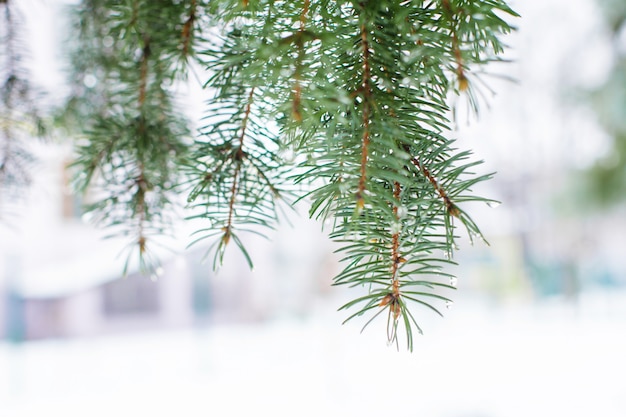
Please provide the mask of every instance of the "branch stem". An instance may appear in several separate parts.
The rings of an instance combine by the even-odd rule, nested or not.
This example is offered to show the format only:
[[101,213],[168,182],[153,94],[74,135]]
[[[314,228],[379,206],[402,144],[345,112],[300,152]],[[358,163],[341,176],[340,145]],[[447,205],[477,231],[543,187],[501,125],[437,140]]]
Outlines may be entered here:
[[235,157],[236,166],[234,175],[233,176],[233,183],[231,187],[231,195],[229,203],[227,224],[223,229],[224,233],[223,238],[224,244],[228,243],[230,239],[233,220],[235,202],[236,200],[239,177],[244,156],[243,145],[252,104],[255,87],[252,87],[249,94],[247,103],[242,122],[242,126],[241,133],[239,137],[239,146],[236,152]]
[[367,181],[366,168],[368,160],[370,137],[370,110],[371,89],[370,53],[366,27],[364,23],[361,26],[361,42],[363,58],[363,73],[361,90],[363,95],[363,123],[362,146],[360,169],[360,176],[357,193],[357,207],[362,209],[364,205],[364,192],[366,188],[366,179]]
[[183,26],[181,35],[182,41],[182,50],[183,56],[187,56],[189,52],[191,40],[191,36],[193,32],[193,24],[195,20],[196,16],[196,0],[191,0],[190,11],[189,16],[185,22]]
[[302,11],[300,17],[300,25],[296,42],[298,53],[296,61],[296,66],[294,74],[295,84],[294,82],[292,111],[292,117],[298,122],[302,121],[302,115],[300,109],[302,87],[301,84],[301,79],[302,63],[305,56],[304,43],[304,39],[306,20],[306,16],[309,10],[310,0],[305,0],[304,2]]
[[420,163],[416,157],[412,157],[411,161],[423,174],[428,180],[436,191],[443,201],[446,208],[447,213],[455,217],[459,217],[460,213],[458,208],[454,204],[445,190],[437,181],[431,173],[425,166]]
[[442,0],[442,5],[444,9],[446,16],[450,22],[450,29],[452,37],[451,40],[454,57],[456,64],[456,73],[460,92],[468,89],[468,81],[464,69],[464,65],[458,38],[456,25],[457,19],[456,15],[451,6],[449,0]]
[[[402,258],[399,252],[400,240],[400,230],[395,230],[392,236],[392,245],[391,249],[392,267],[391,271],[392,289],[393,296],[397,298],[399,297],[399,283],[397,275],[399,265],[402,261]],[[394,217],[396,222],[400,222],[398,211],[400,203],[400,199],[401,187],[400,183],[396,181],[394,184],[394,190],[393,194],[395,200],[393,210]]]
[[148,62],[150,55],[150,40],[148,36],[144,36],[143,43],[142,53],[140,67],[140,77],[139,92],[139,96],[138,100],[140,109],[142,107],[145,101],[146,95],[148,72]]

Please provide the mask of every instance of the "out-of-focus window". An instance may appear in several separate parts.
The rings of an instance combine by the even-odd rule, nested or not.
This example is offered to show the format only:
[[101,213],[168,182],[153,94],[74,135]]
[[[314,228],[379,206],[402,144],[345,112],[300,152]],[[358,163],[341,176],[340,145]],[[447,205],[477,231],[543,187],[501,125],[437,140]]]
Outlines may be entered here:
[[125,278],[119,279],[105,284],[102,289],[103,303],[102,303],[105,316],[113,316],[137,314],[145,314],[158,313],[160,308],[159,297],[159,285],[146,277],[138,274],[133,274]]

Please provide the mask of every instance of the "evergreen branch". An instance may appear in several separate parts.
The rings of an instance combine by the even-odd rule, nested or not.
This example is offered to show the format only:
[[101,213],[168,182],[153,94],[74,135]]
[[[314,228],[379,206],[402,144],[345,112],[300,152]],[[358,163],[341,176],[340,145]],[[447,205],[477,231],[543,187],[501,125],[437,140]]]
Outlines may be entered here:
[[[75,49],[73,57],[78,64],[76,78],[81,80],[94,74],[102,74],[92,90],[75,89],[74,107],[68,107],[66,118],[74,113],[78,120],[89,120],[78,127],[85,136],[85,144],[78,147],[78,157],[73,166],[78,169],[76,184],[85,192],[88,187],[97,200],[86,208],[96,224],[116,230],[118,235],[129,236],[131,242],[124,272],[129,268],[132,249],[138,249],[140,271],[146,273],[158,269],[158,259],[152,256],[147,244],[159,235],[167,235],[173,216],[174,204],[170,194],[178,181],[178,172],[184,152],[183,140],[188,134],[186,124],[173,108],[168,92],[164,88],[165,80],[174,78],[175,67],[166,62],[165,57],[172,56],[177,47],[172,35],[180,29],[158,25],[164,15],[159,6],[138,0],[122,4],[111,0],[92,0],[78,12],[76,19],[83,30],[74,45]],[[88,118],[83,117],[84,112],[92,116]],[[115,46],[115,56],[111,50]]]
[[[198,142],[197,154],[204,160],[199,172],[192,172],[193,177],[199,174],[199,179],[189,195],[189,202],[206,212],[196,217],[209,219],[221,232],[221,239],[215,247],[214,267],[218,267],[222,261],[225,249],[231,238],[235,240],[251,265],[251,259],[243,247],[242,241],[235,235],[235,225],[240,231],[245,224],[253,227],[245,231],[256,233],[254,226],[269,227],[275,221],[276,200],[284,197],[282,189],[274,183],[284,170],[277,165],[280,161],[273,148],[276,140],[273,133],[263,126],[255,113],[263,114],[266,109],[262,103],[256,103],[253,98],[257,91],[264,91],[260,86],[262,77],[247,76],[246,70],[258,51],[251,48],[248,42],[256,41],[255,36],[249,36],[236,29],[224,40],[225,46],[222,51],[210,50],[211,58],[209,64],[213,70],[212,80],[218,88],[214,102],[217,112],[207,116],[206,142]],[[250,29],[257,30],[252,24]],[[225,209],[220,210],[221,203]]]
[[[260,233],[278,221],[278,208],[292,193],[292,183],[305,189],[297,200],[311,199],[310,216],[329,221],[329,237],[339,244],[344,267],[332,284],[366,288],[368,293],[342,306],[353,310],[347,320],[368,315],[364,328],[387,313],[387,340],[399,346],[400,331],[405,330],[408,350],[413,348],[413,335],[423,333],[411,309],[421,306],[441,315],[438,303],[447,302],[446,292],[455,288],[445,267],[455,264],[450,258],[455,238],[454,217],[463,223],[471,237],[481,234],[477,226],[457,204],[466,201],[488,201],[469,192],[473,185],[491,176],[471,173],[477,162],[467,162],[469,152],[457,152],[448,136],[450,122],[449,91],[466,92],[472,104],[478,97],[467,79],[475,67],[494,61],[502,50],[501,36],[512,29],[501,17],[516,14],[500,0],[474,1],[384,2],[233,0],[163,2],[102,0],[84,0],[81,29],[89,40],[74,61],[78,83],[74,108],[86,125],[87,143],[79,146],[78,166],[83,167],[84,183],[92,183],[102,197],[94,205],[97,221],[133,239],[143,254],[148,235],[166,230],[172,205],[170,191],[188,184],[189,217],[207,222],[194,235],[194,243],[210,237],[214,267],[222,263],[227,244],[234,242],[251,265],[252,260],[244,245],[243,233]],[[188,132],[169,99],[170,87],[178,78],[180,62],[193,56],[206,66],[206,88],[213,93],[200,134],[191,146],[181,140]],[[208,21],[224,34],[198,40]],[[85,75],[97,75],[97,86],[86,87]],[[281,156],[294,153],[296,170]],[[178,169],[184,166],[186,177],[180,178]]]

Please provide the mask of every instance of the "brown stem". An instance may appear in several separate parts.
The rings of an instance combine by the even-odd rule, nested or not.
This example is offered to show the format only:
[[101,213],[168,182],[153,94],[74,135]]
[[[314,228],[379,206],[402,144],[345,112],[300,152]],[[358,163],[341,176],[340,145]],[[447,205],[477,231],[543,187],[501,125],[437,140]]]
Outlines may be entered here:
[[456,206],[451,200],[444,188],[440,185],[427,168],[421,164],[419,162],[416,157],[412,157],[411,160],[414,165],[419,169],[428,180],[437,192],[442,199],[446,207],[446,210],[451,216],[458,217],[460,216],[460,211]]
[[[399,297],[399,290],[397,274],[399,265],[403,260],[399,252],[400,240],[400,232],[398,229],[392,236],[392,245],[391,249],[392,267],[391,274],[393,287],[392,289],[394,296]],[[393,194],[395,199],[393,210],[393,212],[396,222],[401,222],[398,213],[398,207],[400,204],[400,199],[401,187],[400,183],[396,181],[394,184],[394,190]]]
[[357,207],[361,210],[364,206],[364,192],[366,188],[366,167],[368,158],[370,139],[370,105],[371,91],[370,82],[371,78],[370,65],[370,53],[365,24],[361,25],[361,41],[363,52],[363,74],[361,87],[363,96],[363,121],[362,150],[360,169],[360,178],[356,195],[357,199]]
[[457,68],[456,69],[456,73],[459,85],[459,91],[465,91],[468,87],[468,81],[464,69],[463,60],[459,43],[456,26],[456,22],[457,20],[456,15],[451,6],[448,0],[442,0],[442,5],[445,12],[446,16],[450,22],[450,29],[452,36],[452,47]]
[[145,194],[147,187],[147,185],[144,174],[144,169],[143,164],[140,164],[140,172],[139,176],[135,181],[137,188],[136,194],[137,200],[137,205],[134,213],[138,216],[139,225],[138,226],[138,241],[139,251],[142,256],[145,252],[146,248],[146,243],[147,239],[144,232],[145,214]]
[[302,117],[300,109],[302,87],[301,86],[301,76],[302,64],[305,54],[304,45],[304,41],[306,18],[309,8],[310,0],[305,0],[300,17],[300,25],[296,42],[297,42],[298,55],[296,63],[296,67],[294,75],[295,80],[293,92],[292,117],[298,122],[302,121]]
[[140,66],[140,74],[139,97],[139,106],[142,107],[144,103],[146,95],[147,82],[148,74],[148,63],[151,51],[150,48],[150,40],[148,36],[144,36],[144,45],[142,50],[142,54]]
[[[380,307],[384,307],[388,306],[395,322],[401,313],[400,292],[400,283],[398,277],[399,264],[406,261],[399,253],[400,239],[400,231],[395,231],[392,236],[391,255],[392,262],[391,273],[391,291],[385,295],[379,304]],[[400,221],[398,213],[398,208],[400,204],[400,199],[401,187],[400,183],[396,181],[394,184],[394,189],[393,193],[394,197],[394,203],[393,212],[396,222]]]
[[231,195],[229,203],[229,212],[226,226],[223,228],[224,234],[222,238],[224,244],[228,244],[230,239],[233,219],[235,202],[237,194],[238,181],[241,169],[241,164],[244,157],[243,144],[245,136],[253,98],[254,90],[254,86],[250,91],[247,104],[242,122],[242,130],[239,139],[239,146],[236,152],[235,157],[236,166],[233,178],[233,183],[231,187]]
[[468,86],[468,81],[464,71],[463,65],[463,61],[456,32],[455,30],[452,37],[452,41],[454,53],[457,66],[456,72],[459,85],[459,90],[463,91],[467,90]]
[[134,26],[136,23],[138,19],[139,5],[139,0],[135,0],[133,3],[132,8],[132,12],[131,19],[129,23],[129,26]]
[[193,24],[195,20],[196,16],[196,0],[191,0],[190,13],[188,18],[183,25],[181,37],[182,39],[182,46],[183,44],[182,50],[183,56],[187,56],[191,40],[191,36],[193,31]]

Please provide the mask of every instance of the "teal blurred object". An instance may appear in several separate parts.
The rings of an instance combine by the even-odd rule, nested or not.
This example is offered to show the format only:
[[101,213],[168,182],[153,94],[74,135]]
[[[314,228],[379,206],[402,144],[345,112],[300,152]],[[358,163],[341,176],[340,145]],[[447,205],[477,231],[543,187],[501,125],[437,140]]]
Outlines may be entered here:
[[24,341],[26,332],[26,323],[24,315],[24,300],[18,293],[10,289],[6,295],[6,339],[11,342],[18,343]]

